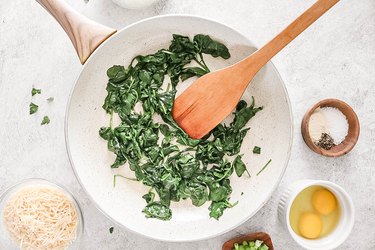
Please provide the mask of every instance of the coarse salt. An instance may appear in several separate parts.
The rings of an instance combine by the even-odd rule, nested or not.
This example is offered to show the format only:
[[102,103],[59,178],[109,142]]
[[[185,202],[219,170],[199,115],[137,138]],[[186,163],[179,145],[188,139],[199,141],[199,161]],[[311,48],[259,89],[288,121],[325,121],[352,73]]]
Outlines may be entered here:
[[323,133],[326,133],[330,135],[334,141],[335,144],[337,145],[344,141],[348,133],[349,125],[346,117],[339,109],[332,107],[323,107],[321,108],[317,108],[313,113],[310,118],[309,123],[309,129],[310,137],[316,145],[319,141]]

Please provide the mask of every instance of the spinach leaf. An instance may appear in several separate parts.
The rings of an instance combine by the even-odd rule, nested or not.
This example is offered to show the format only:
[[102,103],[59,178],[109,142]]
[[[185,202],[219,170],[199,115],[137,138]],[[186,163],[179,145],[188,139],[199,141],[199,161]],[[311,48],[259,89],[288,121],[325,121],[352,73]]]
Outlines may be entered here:
[[215,201],[217,202],[223,200],[224,200],[228,197],[232,190],[231,189],[229,185],[223,185],[222,183],[216,182],[210,186],[210,192],[209,197],[211,201]]
[[223,44],[217,41],[214,41],[210,36],[201,34],[197,34],[199,35],[194,36],[194,42],[197,47],[199,52],[212,55],[213,57],[217,57],[219,56],[225,59],[229,59],[230,55],[228,48]]
[[225,209],[228,208],[227,201],[221,201],[215,202],[216,201],[212,202],[209,208],[210,212],[209,214],[211,218],[215,218],[217,220],[222,216]]
[[233,123],[231,124],[235,130],[239,130],[243,128],[246,124],[255,114],[263,109],[263,107],[254,108],[255,101],[253,97],[252,104],[248,107],[245,106],[240,108],[235,114],[235,117]]
[[199,77],[204,75],[210,72],[202,68],[198,67],[186,67],[188,68],[184,68],[181,70],[181,74],[180,77],[181,81],[184,81],[194,76],[198,76]]
[[152,203],[154,201],[155,193],[152,192],[152,191],[148,191],[150,192],[142,196],[143,200],[144,198],[147,203]]
[[192,202],[193,205],[198,207],[203,205],[205,202],[209,200],[208,195],[207,188],[204,186],[200,184],[193,185],[195,186],[190,187],[190,194]]
[[172,212],[169,207],[160,203],[161,202],[151,202],[144,208],[143,213],[145,213],[146,217],[149,218],[156,218],[162,220],[170,220],[172,216]]

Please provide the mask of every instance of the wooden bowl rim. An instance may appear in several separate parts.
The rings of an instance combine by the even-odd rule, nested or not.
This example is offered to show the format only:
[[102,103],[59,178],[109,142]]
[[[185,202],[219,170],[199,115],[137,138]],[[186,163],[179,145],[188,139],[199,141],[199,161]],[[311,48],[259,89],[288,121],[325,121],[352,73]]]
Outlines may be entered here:
[[[333,157],[338,157],[344,155],[348,153],[353,149],[357,142],[359,137],[360,131],[360,126],[358,117],[353,109],[345,102],[341,100],[332,98],[328,98],[320,101],[311,107],[305,114],[301,123],[301,130],[303,138],[308,147],[315,152],[324,156]],[[337,108],[345,115],[348,120],[349,126],[348,130],[348,134],[344,140],[344,141],[339,144],[328,150],[323,149],[315,145],[315,144],[311,139],[309,131],[309,120],[311,116],[316,109],[322,107],[332,107]]]
[[269,248],[269,250],[274,250],[274,249],[270,235],[264,232],[254,232],[256,233],[252,233],[241,235],[235,238],[229,240],[224,243],[222,247],[222,250],[232,250],[234,246],[235,243],[241,243],[244,241],[249,241],[260,240],[264,242]]

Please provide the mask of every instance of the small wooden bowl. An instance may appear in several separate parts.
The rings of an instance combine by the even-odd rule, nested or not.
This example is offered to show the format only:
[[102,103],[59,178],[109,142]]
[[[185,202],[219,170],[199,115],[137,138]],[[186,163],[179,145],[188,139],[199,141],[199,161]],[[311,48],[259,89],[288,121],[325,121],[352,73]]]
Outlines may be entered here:
[[[315,152],[322,155],[330,157],[336,157],[344,155],[351,151],[357,142],[360,132],[360,127],[358,117],[354,111],[349,105],[342,101],[337,99],[326,99],[319,102],[310,108],[304,116],[301,125],[301,130],[303,138],[308,147]],[[330,150],[326,150],[319,147],[315,145],[310,136],[309,131],[309,120],[314,111],[319,108],[328,107],[333,107],[339,109],[346,117],[348,121],[349,126],[348,130],[348,134],[344,140],[344,141],[337,145],[333,146]]]
[[234,244],[237,243],[241,243],[244,241],[251,241],[260,240],[264,242],[264,244],[268,246],[269,248],[269,250],[274,250],[272,242],[270,237],[267,233],[261,232],[255,232],[257,233],[253,233],[240,236],[233,239],[229,240],[223,244],[222,249],[223,250],[231,250],[234,248]]

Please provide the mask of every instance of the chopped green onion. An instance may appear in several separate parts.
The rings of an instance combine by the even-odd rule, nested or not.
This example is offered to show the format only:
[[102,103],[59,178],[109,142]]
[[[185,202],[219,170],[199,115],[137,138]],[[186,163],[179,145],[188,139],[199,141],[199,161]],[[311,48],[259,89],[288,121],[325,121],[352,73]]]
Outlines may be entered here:
[[267,245],[265,245],[263,241],[259,240],[255,240],[257,241],[244,241],[241,243],[235,243],[233,246],[232,250],[267,250],[269,249]]

